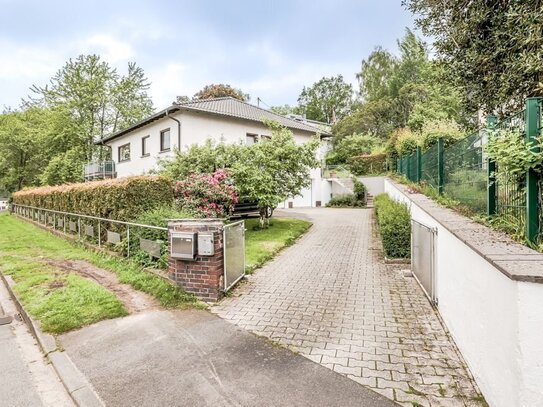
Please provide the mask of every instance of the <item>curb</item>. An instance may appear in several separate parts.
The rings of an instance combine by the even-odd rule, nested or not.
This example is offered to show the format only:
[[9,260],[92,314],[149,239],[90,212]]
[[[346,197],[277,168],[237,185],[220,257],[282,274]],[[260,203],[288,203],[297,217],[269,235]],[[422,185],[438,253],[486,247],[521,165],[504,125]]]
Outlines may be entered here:
[[20,301],[12,288],[14,283],[10,276],[6,276],[0,272],[0,277],[3,282],[16,306],[16,307],[30,331],[35,338],[44,354],[49,360],[53,366],[59,378],[66,389],[69,395],[77,406],[84,407],[105,407],[105,405],[86,378],[74,364],[66,352],[60,350],[54,337],[41,331],[39,323],[32,318],[24,309]]

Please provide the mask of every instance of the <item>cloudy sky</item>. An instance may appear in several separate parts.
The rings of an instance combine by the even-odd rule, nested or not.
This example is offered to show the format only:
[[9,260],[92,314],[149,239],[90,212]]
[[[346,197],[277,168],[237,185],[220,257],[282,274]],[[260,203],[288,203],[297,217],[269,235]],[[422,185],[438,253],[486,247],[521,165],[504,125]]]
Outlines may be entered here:
[[134,61],[144,69],[152,84],[150,90],[156,109],[170,105],[177,95],[192,95],[208,83],[228,83],[250,94],[253,102],[259,97],[268,105],[295,104],[301,89],[324,76],[340,74],[353,83],[361,61],[377,44],[393,50],[397,38],[402,36],[406,26],[413,27],[413,17],[400,6],[400,0],[242,0],[144,1],[132,0],[86,1],[28,0],[22,3],[16,0],[0,0],[0,107],[18,107],[21,98],[27,97],[31,84],[44,85],[68,58],[84,53],[97,53],[123,73],[128,61]]

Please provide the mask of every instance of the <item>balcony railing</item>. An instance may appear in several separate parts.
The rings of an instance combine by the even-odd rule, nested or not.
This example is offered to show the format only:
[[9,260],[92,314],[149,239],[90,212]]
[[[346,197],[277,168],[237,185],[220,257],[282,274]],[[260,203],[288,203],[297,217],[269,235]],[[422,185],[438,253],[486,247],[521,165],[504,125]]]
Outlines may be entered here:
[[116,178],[117,174],[116,175],[115,162],[113,161],[101,161],[99,162],[93,162],[85,165],[84,170],[84,178],[86,182],[90,181],[103,179]]

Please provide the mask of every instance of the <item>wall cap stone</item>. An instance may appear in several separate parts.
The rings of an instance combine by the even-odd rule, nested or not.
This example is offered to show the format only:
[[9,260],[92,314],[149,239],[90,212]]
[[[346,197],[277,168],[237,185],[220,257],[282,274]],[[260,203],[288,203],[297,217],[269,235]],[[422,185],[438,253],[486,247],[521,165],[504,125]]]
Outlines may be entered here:
[[503,232],[499,232],[459,214],[453,210],[442,206],[433,200],[421,193],[413,191],[404,185],[397,183],[386,176],[385,180],[390,183],[411,201],[443,227],[509,278],[515,281],[536,283],[543,284],[543,254],[536,251],[515,241],[509,236]]

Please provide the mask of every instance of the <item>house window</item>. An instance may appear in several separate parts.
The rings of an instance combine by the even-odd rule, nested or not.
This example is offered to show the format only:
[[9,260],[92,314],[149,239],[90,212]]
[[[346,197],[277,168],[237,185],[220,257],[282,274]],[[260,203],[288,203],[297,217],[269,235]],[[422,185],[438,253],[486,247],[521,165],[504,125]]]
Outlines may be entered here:
[[129,161],[130,159],[130,143],[128,143],[118,147],[118,162],[122,162]]
[[148,143],[150,135],[149,137],[149,135],[142,138],[142,157],[145,157],[150,155],[149,151],[148,147],[149,149]]
[[170,150],[170,129],[167,129],[160,132],[160,150],[161,152]]
[[257,134],[253,134],[247,133],[246,136],[246,145],[252,145],[258,142],[258,136]]

